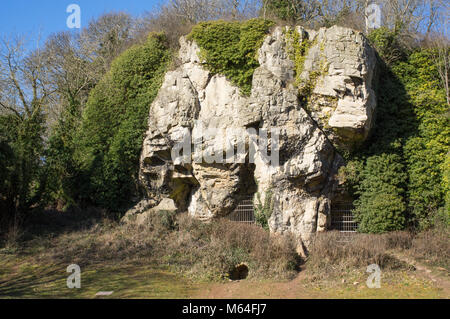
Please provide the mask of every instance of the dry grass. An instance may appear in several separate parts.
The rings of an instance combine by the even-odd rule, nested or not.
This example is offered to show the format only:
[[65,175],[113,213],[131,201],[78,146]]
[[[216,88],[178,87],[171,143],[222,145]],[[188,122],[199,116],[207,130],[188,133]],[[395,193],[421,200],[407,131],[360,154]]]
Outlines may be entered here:
[[395,256],[395,252],[401,252],[417,260],[423,261],[429,265],[443,267],[449,272],[450,249],[448,228],[437,228],[417,234],[404,231],[393,232],[380,235],[362,234],[356,234],[347,241],[343,241],[342,235],[337,232],[328,232],[317,235],[311,248],[310,255],[307,260],[307,269],[308,275],[312,281],[323,281],[330,280],[334,281],[338,278],[355,278],[365,277],[366,267],[371,264],[377,264],[383,272],[392,272],[408,270],[413,270],[412,266],[398,260]]
[[361,273],[366,271],[366,267],[371,264],[376,264],[382,269],[387,270],[404,269],[408,267],[386,252],[387,248],[386,236],[382,236],[363,234],[356,234],[344,242],[342,235],[338,232],[326,232],[316,236],[311,248],[310,255],[307,261],[307,269],[312,281],[340,277],[346,278],[350,272],[356,272]]
[[[269,278],[285,279],[295,276],[297,267],[300,261],[297,255],[291,238],[271,235],[263,229],[254,225],[238,224],[223,219],[210,224],[203,224],[183,214],[179,219],[179,232],[183,236],[168,242],[174,246],[168,249],[173,252],[177,252],[178,256],[173,256],[173,263],[182,259],[184,264],[190,264],[194,267],[189,271],[207,279],[227,278],[237,264],[244,263],[249,266],[249,278],[256,278],[260,279]],[[199,261],[193,263],[193,259]]]
[[[215,281],[228,278],[236,265],[243,263],[249,267],[248,278],[256,280],[263,279],[289,279],[296,276],[301,261],[296,253],[292,238],[271,235],[260,227],[221,220],[208,224],[195,220],[184,214],[177,216],[165,213],[151,216],[144,225],[130,224],[122,224],[102,217],[101,211],[88,213],[76,212],[71,213],[49,212],[45,216],[37,215],[30,219],[33,227],[28,227],[19,244],[11,253],[26,254],[34,257],[38,263],[68,264],[75,263],[83,266],[120,261],[129,262],[141,262],[169,268],[196,280]],[[326,280],[330,278],[350,278],[358,274],[366,277],[366,267],[370,264],[377,264],[385,271],[407,270],[409,266],[393,257],[391,251],[399,251],[414,258],[449,270],[449,252],[448,229],[435,229],[416,235],[406,232],[394,232],[382,235],[356,234],[351,241],[342,243],[340,234],[336,232],[329,232],[317,235],[312,244],[306,266],[308,275],[312,281]],[[7,253],[12,244],[8,243],[2,251]]]
[[422,260],[427,263],[445,268],[450,273],[450,241],[449,230],[444,228],[435,228],[418,234],[412,241],[409,251],[410,255],[416,259]]
[[234,223],[223,219],[206,225],[185,215],[176,216],[164,214],[151,216],[144,225],[130,224],[121,224],[107,220],[102,221],[81,229],[68,231],[55,237],[42,238],[38,237],[28,242],[28,247],[32,247],[34,253],[38,252],[38,262],[67,263],[74,263],[84,266],[117,260],[124,261],[143,261],[160,266],[165,266],[198,280],[215,281],[227,278],[237,264],[244,263],[249,267],[248,279],[285,279],[294,277],[300,260],[289,237],[272,236],[260,227]]

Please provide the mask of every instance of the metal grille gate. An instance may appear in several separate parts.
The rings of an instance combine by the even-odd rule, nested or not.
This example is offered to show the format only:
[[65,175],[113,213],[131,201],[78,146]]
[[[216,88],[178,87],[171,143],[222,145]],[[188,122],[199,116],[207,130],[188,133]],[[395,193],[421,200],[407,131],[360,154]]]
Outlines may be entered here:
[[331,210],[331,229],[340,231],[341,233],[348,234],[356,233],[358,225],[353,216],[352,211],[354,208],[352,202],[333,202]]
[[243,223],[254,224],[255,222],[254,206],[252,197],[250,197],[240,202],[236,209],[228,216],[226,217],[231,221]]
[[[342,233],[350,235],[357,232],[358,223],[354,219],[352,212],[354,208],[352,202],[333,202],[331,210],[331,230],[337,230]],[[229,215],[227,217],[230,221],[253,224],[255,220],[253,197],[249,197],[248,199],[242,200],[234,211]]]

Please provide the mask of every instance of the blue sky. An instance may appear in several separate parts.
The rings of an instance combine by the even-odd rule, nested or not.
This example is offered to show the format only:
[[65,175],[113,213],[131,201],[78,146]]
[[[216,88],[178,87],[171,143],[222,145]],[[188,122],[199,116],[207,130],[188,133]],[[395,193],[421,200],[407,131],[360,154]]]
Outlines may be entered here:
[[7,34],[14,33],[36,35],[40,32],[44,39],[50,34],[55,32],[68,30],[66,23],[69,13],[66,13],[66,9],[69,4],[78,4],[81,9],[81,27],[86,26],[91,19],[97,17],[106,12],[115,11],[124,11],[136,16],[140,15],[148,11],[152,11],[158,3],[164,2],[161,0],[2,0],[0,6],[0,36]]

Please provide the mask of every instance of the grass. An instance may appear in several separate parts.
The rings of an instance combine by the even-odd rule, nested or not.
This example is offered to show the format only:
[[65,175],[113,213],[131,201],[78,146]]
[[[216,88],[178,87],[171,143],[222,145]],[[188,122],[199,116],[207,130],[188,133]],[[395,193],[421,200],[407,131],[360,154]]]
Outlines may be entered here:
[[436,287],[430,282],[426,280],[414,277],[410,272],[397,272],[395,273],[388,273],[381,277],[381,289],[376,289],[368,288],[365,282],[367,275],[361,276],[357,284],[350,283],[337,286],[317,287],[313,288],[329,298],[356,299],[426,299],[449,298],[443,292],[442,290]]
[[81,298],[85,299],[96,298],[96,293],[100,291],[111,291],[115,292],[107,298],[144,298],[148,299],[175,298],[189,298],[195,290],[193,284],[188,280],[161,267],[136,262],[130,263],[102,263],[92,264],[81,269],[81,289],[68,289],[66,283],[67,278],[70,274],[66,272],[67,264],[40,264],[32,263],[26,259],[19,259],[10,256],[9,260],[2,264],[2,272],[0,276],[0,298],[68,298],[72,299]]
[[[444,235],[448,230],[431,230],[427,232],[415,235],[407,232],[393,232],[380,235],[357,234],[342,243],[342,235],[337,232],[328,232],[321,234],[316,237],[305,267],[306,287],[337,298],[449,298],[448,291],[448,277],[449,273],[448,264],[449,259],[448,242]],[[414,265],[408,262],[403,258],[398,258],[399,254],[407,256],[413,261],[426,261],[427,269],[431,272],[438,265],[447,265],[447,269],[442,267],[437,276],[428,277],[418,273]],[[366,271],[369,264],[377,264],[381,271],[381,289],[369,289],[365,283],[369,275]],[[426,256],[430,259],[424,260],[422,256]],[[440,281],[439,285],[432,281]]]
[[[398,232],[381,235],[358,235],[348,243],[338,243],[339,234],[332,232],[317,235],[307,261],[303,261],[298,258],[292,245],[292,238],[271,235],[260,227],[238,224],[222,220],[209,224],[203,224],[184,215],[174,216],[152,216],[145,225],[123,224],[98,217],[78,220],[68,212],[68,223],[59,222],[59,227],[52,229],[50,216],[60,219],[62,215],[50,213],[41,227],[34,222],[41,218],[33,219],[33,227],[25,230],[21,241],[12,248],[0,248],[0,298],[100,298],[94,295],[100,291],[115,291],[111,296],[101,298],[449,298],[448,291],[426,278],[419,276],[412,266],[396,258],[392,252],[398,251],[412,258],[437,266],[448,265],[448,242],[445,233],[430,233],[415,235],[404,232]],[[367,276],[366,267],[373,262],[381,266],[381,289],[369,289],[366,285]],[[74,263],[81,266],[81,289],[67,289],[66,279],[70,274],[66,272],[67,266]],[[247,279],[236,282],[227,279],[234,266],[244,262],[250,270]],[[423,245],[431,240],[424,250]]]
[[[311,282],[307,278],[291,281],[287,280],[281,281],[270,279],[255,281],[208,283],[191,280],[166,268],[142,262],[95,263],[82,268],[81,283],[81,289],[68,289],[66,285],[67,275],[66,270],[67,264],[37,264],[33,261],[31,256],[1,255],[2,263],[0,278],[0,298],[68,298],[72,299],[115,298],[146,298],[150,299],[179,298],[187,299],[204,298],[426,298],[448,298],[441,289],[437,288],[430,281],[414,277],[410,271],[384,272],[381,279],[381,289],[370,289],[366,287],[365,282],[367,274],[354,272],[346,275],[346,282],[342,284],[340,280],[333,284],[323,282],[319,285]],[[94,295],[100,291],[115,291],[111,296],[98,297]],[[355,281],[359,281],[357,285],[353,285]]]
[[[76,227],[71,228],[69,223],[60,223],[61,227],[56,232],[48,231],[47,225],[51,224],[46,218],[42,219],[44,223],[41,227],[34,223],[41,218],[32,218],[32,227],[17,245],[13,248],[5,246],[0,252],[22,258],[29,256],[34,264],[77,264],[84,269],[96,264],[112,264],[118,261],[132,264],[144,262],[149,265],[156,265],[158,269],[162,267],[187,278],[206,282],[227,280],[237,265],[243,263],[249,267],[248,278],[256,280],[265,278],[286,279],[295,277],[300,260],[295,251],[292,239],[288,236],[273,236],[263,229],[254,225],[237,224],[226,220],[220,220],[206,225],[184,214],[176,216],[165,214],[154,214],[141,225],[132,222],[124,224],[97,216],[97,220],[72,221]],[[59,219],[60,215],[56,214],[54,218]]]

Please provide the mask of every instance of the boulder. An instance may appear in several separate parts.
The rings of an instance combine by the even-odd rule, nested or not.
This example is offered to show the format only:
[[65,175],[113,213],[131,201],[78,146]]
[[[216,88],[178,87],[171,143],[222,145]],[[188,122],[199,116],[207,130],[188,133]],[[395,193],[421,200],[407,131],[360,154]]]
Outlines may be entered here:
[[126,213],[122,219],[123,224],[124,223],[134,222],[139,225],[144,224],[148,217],[153,214],[158,213],[171,213],[179,211],[173,200],[168,198],[164,198],[157,206],[154,206],[155,201],[151,200],[144,200],[140,202]]

